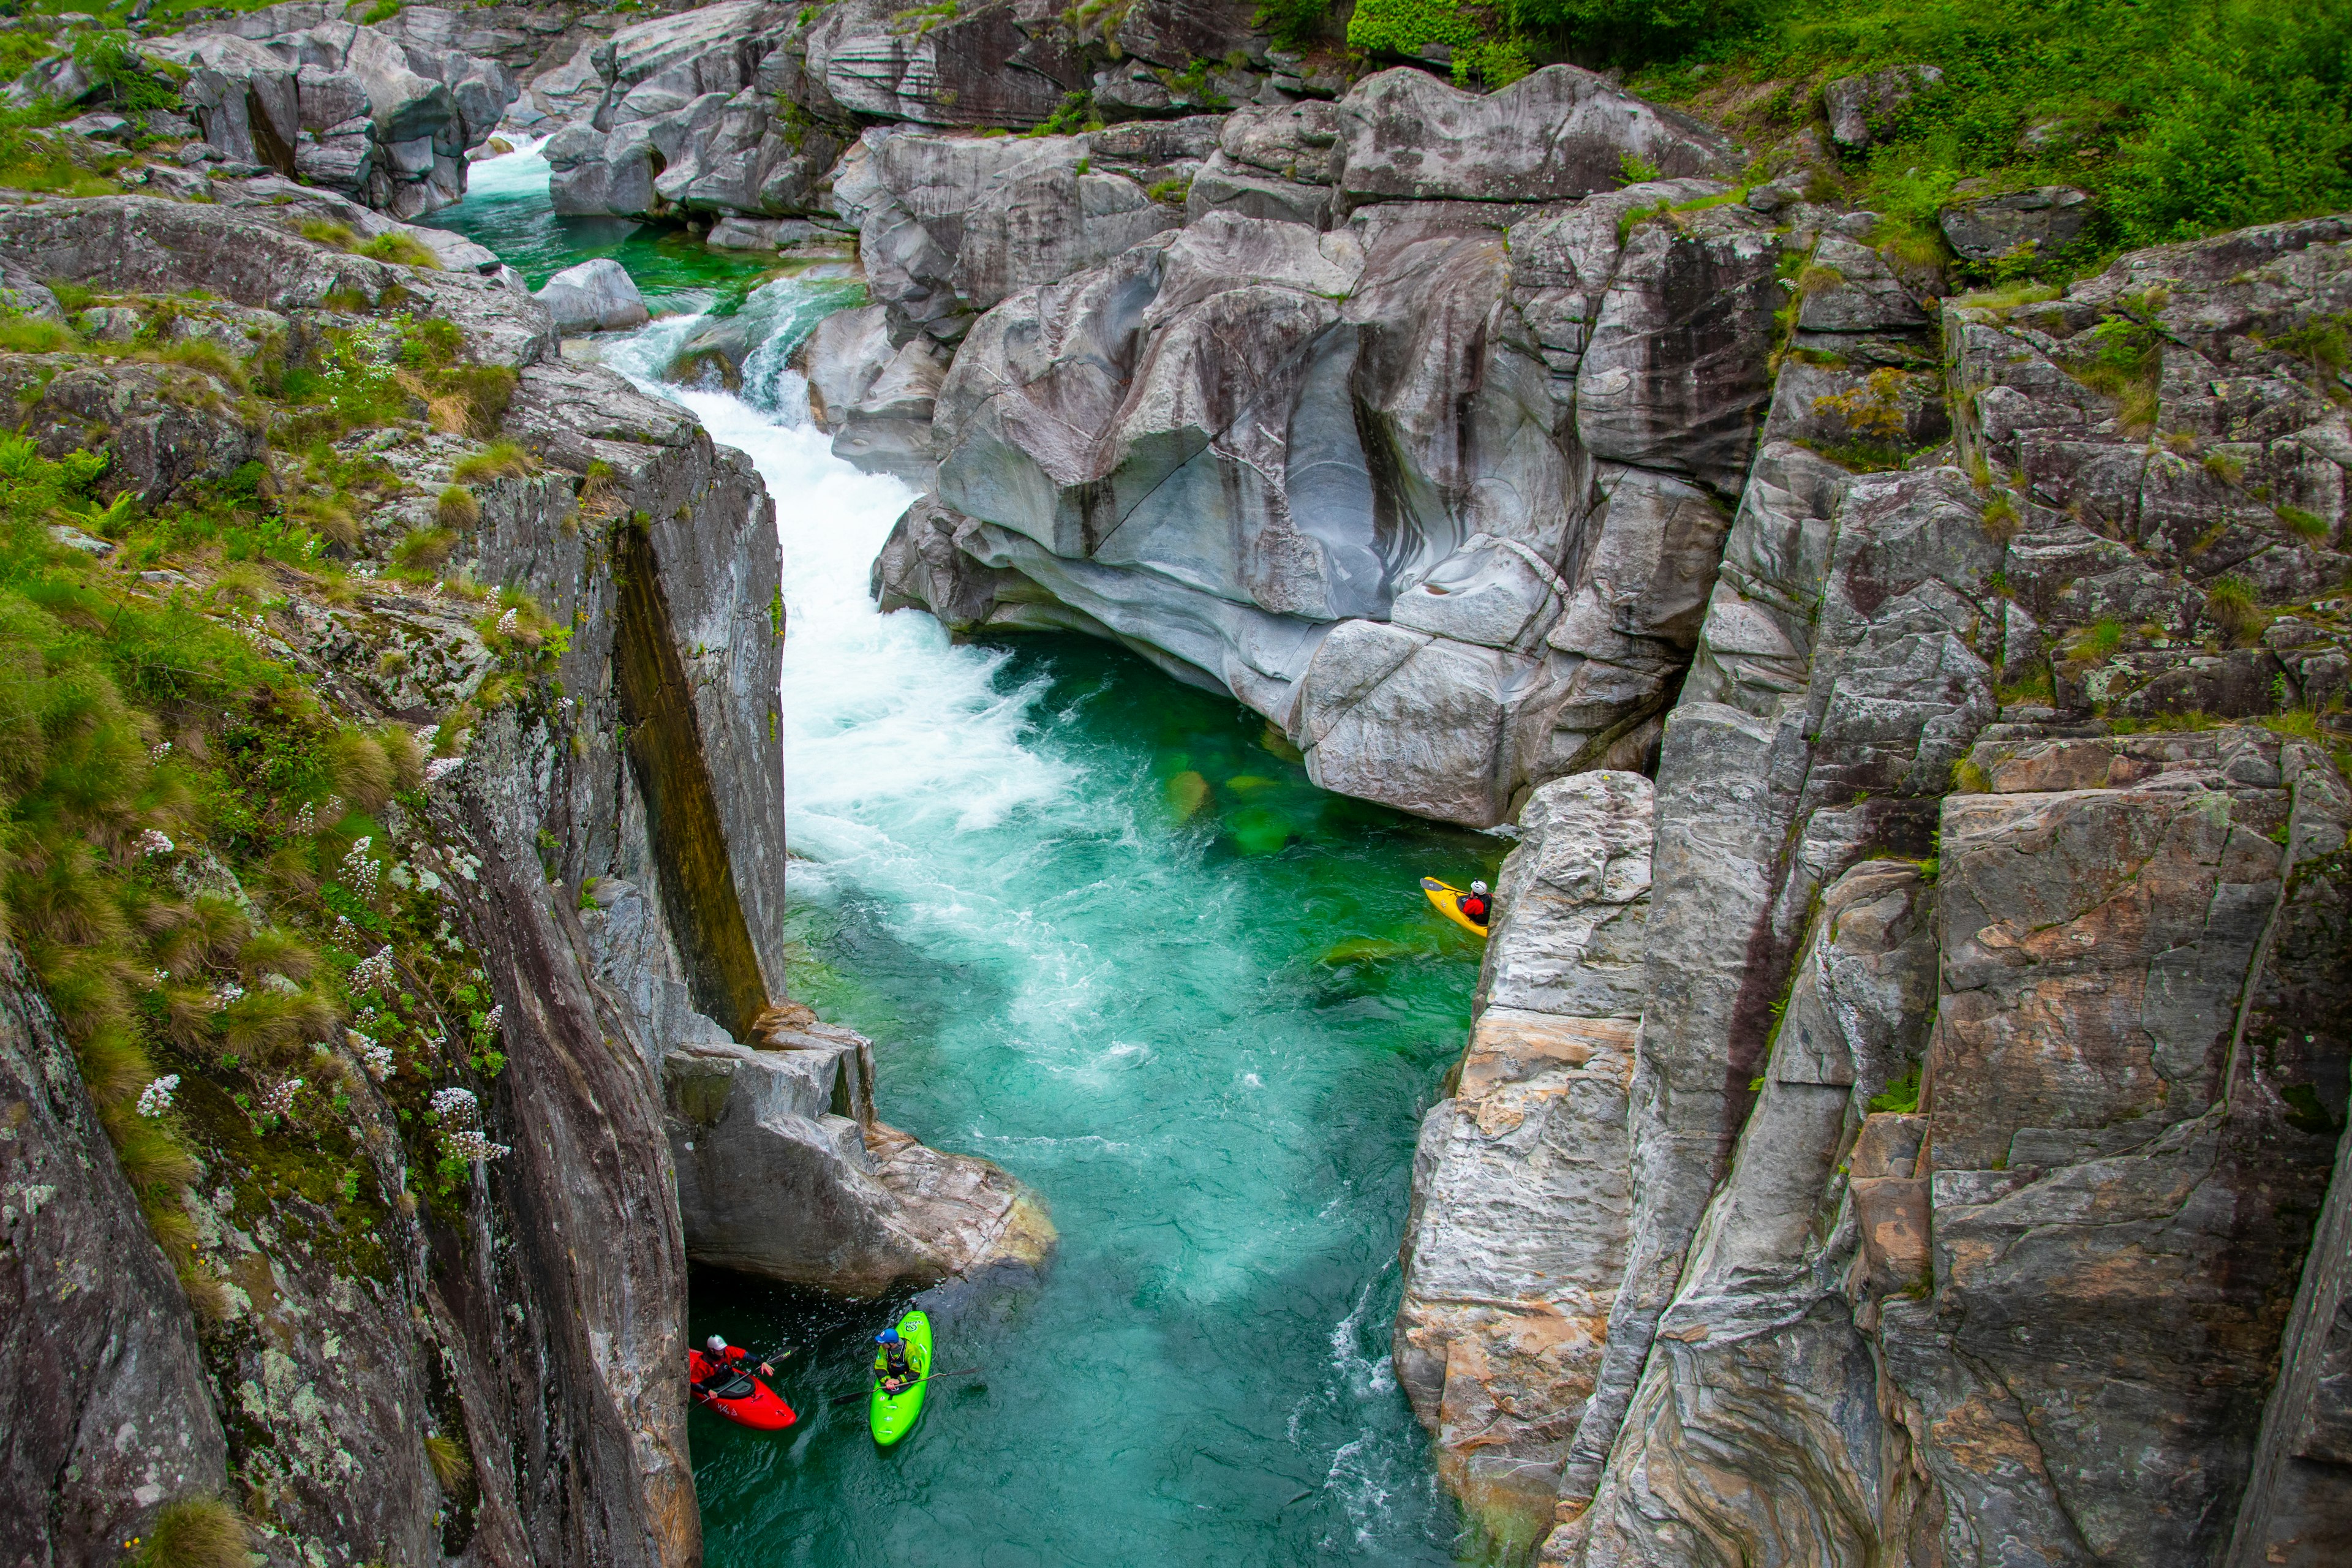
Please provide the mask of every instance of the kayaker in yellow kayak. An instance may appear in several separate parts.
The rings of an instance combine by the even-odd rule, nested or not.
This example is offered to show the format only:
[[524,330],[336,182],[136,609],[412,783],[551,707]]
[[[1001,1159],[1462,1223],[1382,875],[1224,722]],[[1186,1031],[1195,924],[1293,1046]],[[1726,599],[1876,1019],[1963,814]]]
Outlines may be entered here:
[[1435,879],[1423,877],[1421,880],[1422,888],[1430,900],[1445,917],[1482,938],[1488,936],[1492,912],[1492,904],[1486,883],[1475,880],[1467,892]]

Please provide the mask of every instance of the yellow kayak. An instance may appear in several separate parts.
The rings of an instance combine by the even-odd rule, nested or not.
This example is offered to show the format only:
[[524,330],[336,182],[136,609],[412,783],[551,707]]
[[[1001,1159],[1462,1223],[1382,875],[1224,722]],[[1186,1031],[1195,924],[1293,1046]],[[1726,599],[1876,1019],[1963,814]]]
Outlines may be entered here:
[[1424,877],[1421,880],[1422,889],[1432,903],[1449,919],[1467,930],[1483,938],[1488,935],[1488,928],[1473,921],[1460,909],[1460,900],[1466,895],[1464,889],[1457,889],[1437,879]]

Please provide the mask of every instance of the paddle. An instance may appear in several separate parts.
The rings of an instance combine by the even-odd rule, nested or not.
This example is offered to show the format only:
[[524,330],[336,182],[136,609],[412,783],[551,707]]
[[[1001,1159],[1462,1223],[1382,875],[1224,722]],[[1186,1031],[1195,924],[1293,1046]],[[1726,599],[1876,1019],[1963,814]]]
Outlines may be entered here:
[[[977,1373],[984,1370],[979,1366],[930,1374],[908,1384],[908,1388],[937,1379]],[[835,1398],[828,1402],[834,1405],[845,1405],[866,1399],[871,1395],[870,1384],[867,1391]]]

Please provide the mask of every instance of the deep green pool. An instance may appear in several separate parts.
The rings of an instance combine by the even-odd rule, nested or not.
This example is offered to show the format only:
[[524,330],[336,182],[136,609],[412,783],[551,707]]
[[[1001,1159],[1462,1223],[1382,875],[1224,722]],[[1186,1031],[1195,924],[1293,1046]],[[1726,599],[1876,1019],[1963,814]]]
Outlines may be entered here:
[[[805,951],[794,994],[876,1038],[883,1115],[937,1145],[993,1158],[1043,1194],[1063,1240],[1042,1287],[942,1303],[939,1363],[984,1373],[939,1385],[917,1431],[888,1453],[866,1437],[862,1406],[827,1404],[865,1387],[866,1339],[906,1303],[845,1303],[705,1270],[694,1282],[692,1331],[800,1347],[778,1382],[803,1419],[782,1436],[754,1435],[696,1410],[691,1431],[709,1563],[996,1568],[1052,1564],[1433,1563],[1453,1561],[1458,1523],[1386,1359],[1414,1127],[1462,1042],[1477,953],[1418,893],[1417,877],[1490,875],[1506,846],[1315,790],[1257,717],[1101,643],[1055,637],[960,647],[920,613],[879,616],[866,595],[867,564],[909,491],[835,462],[820,434],[786,423],[795,390],[788,374],[751,379],[772,405],[680,391],[720,440],[750,451],[778,500],[790,623],[784,684],[793,933]],[[451,222],[485,239],[545,223],[543,195],[478,195]],[[612,363],[640,376],[667,363],[688,322],[664,322],[611,349]],[[757,303],[795,333],[822,308],[804,283],[770,283]]]

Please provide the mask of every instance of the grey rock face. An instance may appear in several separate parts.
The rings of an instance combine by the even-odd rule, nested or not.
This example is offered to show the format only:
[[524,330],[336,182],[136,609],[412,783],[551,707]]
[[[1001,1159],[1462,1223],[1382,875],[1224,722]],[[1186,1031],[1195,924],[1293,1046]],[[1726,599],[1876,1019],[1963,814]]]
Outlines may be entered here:
[[[952,531],[1007,596],[1002,625],[1035,625],[1046,601],[1234,693],[1287,729],[1319,783],[1454,821],[1493,824],[1535,783],[1580,767],[1640,765],[1693,640],[1727,518],[1716,491],[1733,484],[1767,393],[1759,369],[1776,301],[1774,243],[1764,219],[1738,206],[1712,206],[1676,226],[1619,226],[1634,206],[1706,195],[1699,182],[1636,188],[1512,227],[1507,251],[1488,208],[1401,203],[1361,210],[1339,230],[1204,206],[1196,180],[1192,221],[1093,270],[1009,297],[972,328],[935,401],[940,501],[979,527]],[[1318,105],[1233,116],[1216,156],[1257,169],[1320,157],[1336,113]],[[909,284],[884,292],[908,316],[946,307]],[[924,267],[940,276],[950,247],[925,233]],[[881,141],[877,163],[917,138]]]
[[1933,66],[1911,65],[1888,68],[1875,72],[1836,79],[1823,85],[1822,100],[1833,141],[1842,147],[1858,150],[1869,145],[1919,92],[1941,84],[1944,72]]
[[1386,70],[1358,84],[1337,106],[1341,132],[1338,186],[1350,201],[1455,199],[1521,202],[1575,199],[1627,184],[1622,161],[1637,158],[1667,177],[1729,174],[1738,163],[1727,141],[1696,121],[1634,98],[1596,73],[1570,66],[1546,67],[1491,96],[1465,92],[1410,67]]
[[557,272],[532,298],[544,307],[561,335],[624,330],[644,324],[650,316],[635,281],[619,263],[607,258],[597,258]]
[[19,1561],[42,1566],[94,1561],[120,1552],[120,1542],[144,1533],[162,1502],[224,1484],[226,1451],[186,1299],[141,1214],[79,1079],[71,1047],[11,947],[0,959],[0,1116],[8,1134],[0,1143],[0,1370],[6,1373],[5,1487],[0,1487],[0,1521]]
[[681,1046],[666,1058],[663,1069],[670,1142],[688,1255],[700,1261],[853,1295],[876,1296],[960,1278],[1042,1270],[1054,1239],[1054,1228],[1027,1188],[988,1162],[926,1150],[874,1119],[870,1046],[850,1031],[813,1024],[768,1029],[757,1051],[730,1043]]
[[234,29],[202,30],[142,43],[142,51],[189,72],[184,96],[196,112],[206,141],[233,162],[259,165],[334,189],[400,218],[415,216],[463,197],[466,152],[486,142],[520,89],[503,65],[466,53],[424,16],[404,18],[397,31],[354,24],[321,6],[288,5],[247,15]]
[[833,437],[835,454],[866,470],[893,473],[921,488],[930,488],[935,471],[932,423],[935,402],[950,362],[949,351],[927,334],[917,334],[893,348],[887,328],[888,309],[877,305],[829,315],[794,354],[793,363],[807,377],[811,417]]
[[1944,209],[1937,221],[1956,253],[1970,260],[1990,261],[2028,246],[2040,254],[2054,253],[2071,244],[2081,233],[2092,212],[2091,197],[2082,190],[2065,186],[2043,186],[2013,193]]
[[[2315,607],[2214,653],[2188,641],[2203,602],[2196,557],[2228,538],[2210,500],[2239,482],[2230,462],[2194,466],[2218,488],[2200,490],[2084,379],[2085,334],[2147,301],[2146,407],[2328,504],[2339,467],[2302,468],[2300,453],[2339,450],[2301,372],[2262,350],[2342,297],[2342,229],[2331,219],[2136,256],[2058,300],[2012,313],[1954,307],[1953,404],[1923,363],[1924,315],[1888,266],[1834,228],[1814,228],[1792,357],[1782,364],[1659,759],[1639,973],[1609,1010],[1634,1030],[1619,1100],[1568,1143],[1620,1184],[1567,1205],[1524,1124],[1552,1127],[1582,1093],[1496,1036],[1507,981],[1537,989],[1587,972],[1528,961],[1526,921],[1549,906],[1519,868],[1555,841],[1558,784],[1537,789],[1503,887],[1480,1016],[1456,1096],[1430,1119],[1418,1158],[1397,1366],[1475,1518],[1507,1536],[1557,1517],[1540,1560],[1561,1564],[1906,1562],[2326,1561],[2352,1474],[2335,1446],[2341,1270],[2309,1238],[2336,1146],[2347,1041],[2327,1001],[2344,983],[2341,840],[2352,795],[2307,746],[2254,728],[2108,736],[2085,710],[2294,693],[2285,658],[2331,691],[2336,637]],[[1537,342],[1553,374],[1589,374],[1599,213],[1514,231]],[[1507,1330],[1515,1245],[1570,1221],[1609,1240],[1537,1268],[1549,1294],[1608,1310]],[[1461,607],[1394,604],[1384,636],[1424,637],[1433,614],[1507,641],[1512,596],[1469,573]],[[1986,482],[1935,463],[1864,473],[1825,456],[1874,427],[1905,449],[1949,438]],[[1490,1264],[1488,1305],[1425,1306],[1422,1247]],[[2131,595],[2169,621],[2085,657],[2081,627]],[[2041,668],[2073,711],[1996,705],[1994,687]],[[2203,497],[2197,552],[2174,542],[2192,494]],[[2231,376],[2268,376],[2259,403],[2231,404]],[[1453,721],[1433,701],[1424,745]]]
[[92,431],[103,428],[110,461],[99,484],[109,495],[132,494],[152,504],[170,500],[193,482],[224,479],[241,467],[267,456],[266,426],[232,403],[233,391],[203,372],[148,366],[58,370],[54,363],[37,356],[0,355],[0,383],[14,391],[27,415],[26,430],[53,458],[91,446]]
[[1412,1209],[1404,1239],[1404,1289],[1393,1341],[1398,1380],[1434,1435],[1447,1483],[1480,1515],[1549,1521],[1560,1460],[1592,1380],[1610,1316],[1607,1281],[1622,1263],[1631,1196],[1626,1094],[1643,994],[1640,949],[1650,892],[1651,786],[1638,775],[1598,771],[1541,785],[1525,807],[1522,842],[1505,863],[1471,1042],[1453,1093],[1425,1117],[1415,1158]]

